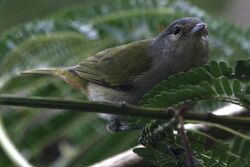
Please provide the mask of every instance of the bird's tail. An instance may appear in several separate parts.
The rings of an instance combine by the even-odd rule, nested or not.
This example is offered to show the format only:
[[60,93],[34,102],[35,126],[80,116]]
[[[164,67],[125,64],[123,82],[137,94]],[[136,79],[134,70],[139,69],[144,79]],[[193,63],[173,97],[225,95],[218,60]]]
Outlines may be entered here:
[[21,72],[22,75],[50,75],[58,77],[62,79],[66,82],[72,86],[76,88],[85,90],[86,86],[86,80],[82,79],[78,74],[74,72],[75,71],[71,69],[57,68],[43,68],[41,69],[34,69]]
[[21,74],[34,75],[48,75],[61,76],[66,74],[66,71],[64,69],[50,68],[42,68],[40,69],[34,69],[21,72]]

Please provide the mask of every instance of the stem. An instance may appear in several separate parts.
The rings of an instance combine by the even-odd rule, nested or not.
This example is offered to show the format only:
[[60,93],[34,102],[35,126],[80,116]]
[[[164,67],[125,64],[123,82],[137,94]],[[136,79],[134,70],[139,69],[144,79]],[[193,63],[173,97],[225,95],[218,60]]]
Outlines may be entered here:
[[187,165],[190,167],[194,167],[194,163],[192,155],[192,149],[191,151],[189,140],[185,132],[184,123],[183,115],[188,111],[184,108],[182,108],[181,107],[180,112],[177,117],[179,122],[179,130],[178,130],[181,137],[183,146],[185,150],[187,158]]
[[0,119],[0,136],[1,140],[0,141],[0,145],[8,156],[16,166],[21,167],[33,167],[22,155],[14,145],[11,141],[6,132],[3,125],[1,118]]
[[[110,103],[87,101],[75,101],[59,99],[51,98],[41,98],[30,97],[30,98],[10,96],[0,96],[0,105],[17,106],[29,107],[38,108],[57,109],[61,109],[82,112],[104,113],[111,114],[130,116],[146,117],[154,119],[163,119],[168,120],[177,115],[176,114],[175,111],[171,109],[167,110],[167,112],[165,108],[148,108],[135,106],[124,103]],[[220,124],[226,125],[230,125],[235,124],[246,126],[250,126],[250,117],[242,117],[222,116],[218,116],[211,113],[207,114],[201,113],[186,112],[184,115],[185,120],[194,120],[203,121]]]
[[171,118],[176,113],[172,110],[170,110],[166,113],[164,113],[167,109],[146,108],[130,105],[126,103],[111,103],[91,101],[77,101],[67,100],[55,98],[31,97],[29,98],[24,97],[8,96],[0,96],[0,105],[15,106],[30,107],[35,108],[58,109],[71,110],[77,112],[85,112],[102,113],[122,115],[131,116],[148,117],[153,118],[162,119],[162,116],[167,116],[167,118]]
[[234,135],[242,138],[246,140],[250,140],[250,136],[248,136],[235,130],[225,126],[218,124],[208,122],[202,121],[198,121],[192,120],[194,121],[184,121],[188,123],[199,124],[210,126],[223,130]]

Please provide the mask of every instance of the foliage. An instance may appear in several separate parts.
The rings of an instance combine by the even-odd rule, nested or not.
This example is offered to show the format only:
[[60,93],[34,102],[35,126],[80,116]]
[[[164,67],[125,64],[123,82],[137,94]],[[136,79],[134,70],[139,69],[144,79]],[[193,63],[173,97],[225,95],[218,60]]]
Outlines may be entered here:
[[[176,106],[189,102],[195,101],[208,100],[224,101],[237,104],[249,109],[249,66],[250,65],[249,60],[238,60],[234,68],[228,67],[225,62],[218,62],[212,61],[207,65],[203,67],[195,68],[186,73],[180,73],[170,77],[156,86],[148,93],[144,97],[140,104],[146,107],[151,107],[164,108]],[[187,133],[197,166],[239,166],[249,166],[250,161],[249,156],[250,151],[247,151],[247,146],[250,142],[250,138],[236,138],[240,141],[234,141],[232,148],[226,144],[204,133],[193,131],[188,131]],[[185,152],[181,142],[182,138],[174,133],[174,130],[178,131],[177,127],[171,127],[174,123],[168,122],[169,123],[153,125],[156,123],[149,123],[144,130],[142,134],[141,143],[148,147],[144,148],[138,148],[133,151],[139,155],[159,166],[185,166],[185,161],[181,160],[185,157]],[[156,134],[155,132],[157,128],[163,130],[158,130]],[[238,147],[242,142],[244,146]],[[180,150],[177,155],[176,150]]]
[[[189,101],[202,101],[202,107],[200,111],[207,112],[225,105],[224,101],[241,105],[249,108],[249,61],[238,61],[237,65],[233,67],[236,61],[242,59],[249,59],[250,45],[250,31],[242,29],[221,20],[216,20],[198,8],[186,1],[162,0],[125,0],[115,1],[107,0],[96,3],[87,2],[83,5],[73,9],[67,9],[45,18],[32,21],[12,28],[0,34],[0,63],[1,67],[0,76],[1,93],[30,96],[62,97],[68,99],[86,99],[83,95],[57,79],[48,77],[20,77],[17,72],[36,67],[63,67],[77,64],[83,59],[100,50],[120,44],[155,36],[173,20],[180,17],[193,16],[200,17],[209,25],[210,51],[211,61],[208,66],[194,69],[189,72],[175,75],[162,82],[146,95],[140,105],[154,107],[165,107],[172,106]],[[105,123],[94,115],[87,113],[75,113],[67,111],[57,111],[21,108],[13,108],[1,107],[1,115],[9,135],[17,147],[26,157],[30,161],[38,166],[86,166],[117,153],[137,144],[138,133],[134,132],[110,134],[105,129]],[[249,153],[246,149],[249,141],[238,137],[228,140],[230,146],[206,134],[199,132],[187,131],[196,161],[205,166],[242,166],[249,161]],[[178,158],[169,155],[173,150],[177,151],[183,150],[179,135],[174,134],[175,122],[167,127],[167,136],[157,142],[148,141],[146,148],[135,149],[136,153],[158,165],[180,165],[185,157],[182,151]],[[0,166],[13,166],[6,158],[0,158]],[[206,147],[207,140],[212,141],[212,146]],[[150,136],[152,128],[145,132]],[[0,157],[5,157],[4,153],[0,151]],[[197,111],[194,107],[193,111]],[[149,140],[146,136],[145,140]]]
[[[249,160],[249,152],[246,147],[249,143],[249,140],[238,139],[240,140],[232,144],[236,144],[237,143],[242,146],[236,148],[236,147],[228,145],[219,140],[216,139],[206,134],[196,131],[188,131],[187,135],[189,138],[190,143],[195,161],[196,166],[216,166],[220,167],[233,166],[240,166],[245,167],[249,166],[250,161]],[[168,137],[164,139],[159,140],[154,142],[153,146],[148,144],[146,148],[137,148],[133,151],[140,156],[150,161],[154,164],[158,166],[185,166],[185,157],[180,136],[174,134],[168,133]]]
[[153,88],[150,92],[146,94],[144,98],[141,102],[141,105],[148,107],[154,107],[165,108],[170,107],[177,104],[192,101],[197,101],[210,99],[220,101],[225,101],[237,104],[249,109],[248,103],[249,99],[249,83],[245,81],[249,81],[249,60],[239,60],[237,64],[234,69],[228,67],[225,62],[219,62],[211,61],[209,65],[193,69],[185,73],[182,72],[176,75],[170,77]]

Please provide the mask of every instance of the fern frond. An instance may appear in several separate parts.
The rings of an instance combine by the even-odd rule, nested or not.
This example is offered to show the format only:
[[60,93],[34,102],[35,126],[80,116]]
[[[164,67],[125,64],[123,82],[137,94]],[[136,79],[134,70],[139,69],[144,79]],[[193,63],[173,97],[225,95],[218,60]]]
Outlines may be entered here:
[[[247,63],[249,60],[243,61],[243,60],[238,62],[234,69],[229,67],[223,62],[218,62],[212,61],[206,66],[193,69],[186,73],[181,73],[174,75],[170,77],[153,88],[149,93],[145,95],[144,99],[139,104],[148,107],[159,107],[163,108],[181,104],[186,102],[193,101],[208,100],[208,99],[220,101],[229,102],[240,105],[246,108],[249,108],[249,93],[246,80],[248,75],[248,66],[243,66],[238,64]],[[241,77],[244,76],[244,81],[238,80],[243,78]],[[240,73],[239,66],[242,68]]]

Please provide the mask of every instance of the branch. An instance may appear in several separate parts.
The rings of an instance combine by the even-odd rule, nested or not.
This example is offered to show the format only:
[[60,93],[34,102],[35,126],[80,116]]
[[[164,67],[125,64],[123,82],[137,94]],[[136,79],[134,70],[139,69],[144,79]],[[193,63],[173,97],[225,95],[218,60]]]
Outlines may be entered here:
[[[110,103],[87,101],[76,101],[60,99],[53,98],[31,97],[30,98],[10,96],[5,96],[1,95],[0,98],[0,105],[17,106],[38,108],[57,109],[61,109],[82,112],[104,113],[129,116],[146,117],[154,119],[161,119],[168,120],[175,116],[176,116],[176,111],[172,109],[152,108],[148,108],[131,105],[124,103]],[[207,114],[202,113],[186,112],[184,115],[185,120],[190,120],[203,121],[220,124],[228,125],[237,124],[237,125],[250,126],[250,117],[241,117],[223,116],[215,115],[211,113]]]
[[179,130],[178,130],[182,140],[183,147],[185,150],[187,158],[187,166],[190,167],[194,167],[193,155],[192,151],[190,147],[190,143],[188,137],[185,132],[184,123],[183,115],[187,112],[187,109],[185,108],[181,108],[179,112],[180,112],[178,116],[177,116],[179,124]]

